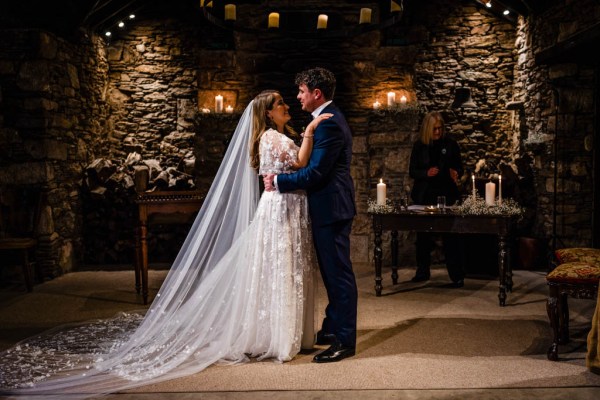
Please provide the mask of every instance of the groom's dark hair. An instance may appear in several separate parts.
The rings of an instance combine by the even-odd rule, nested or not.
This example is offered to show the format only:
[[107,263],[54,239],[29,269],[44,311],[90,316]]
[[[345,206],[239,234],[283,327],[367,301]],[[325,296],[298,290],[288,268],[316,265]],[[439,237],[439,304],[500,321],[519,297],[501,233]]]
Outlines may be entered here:
[[309,69],[296,74],[295,83],[297,85],[305,84],[311,92],[317,88],[321,90],[325,99],[329,100],[333,99],[336,87],[336,79],[334,74],[325,68],[318,67]]

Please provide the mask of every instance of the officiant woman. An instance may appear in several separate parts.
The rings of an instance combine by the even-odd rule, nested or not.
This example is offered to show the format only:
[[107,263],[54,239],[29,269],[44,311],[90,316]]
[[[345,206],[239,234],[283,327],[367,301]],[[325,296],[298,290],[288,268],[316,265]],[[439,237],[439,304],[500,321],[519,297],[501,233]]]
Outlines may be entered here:
[[[459,198],[458,182],[463,173],[463,169],[459,144],[447,134],[441,113],[433,111],[426,114],[422,122],[420,130],[420,138],[414,143],[410,158],[409,173],[414,180],[411,197],[415,204],[426,205],[432,205],[437,204],[438,196],[445,196],[446,204],[454,204]],[[455,234],[443,234],[442,238],[446,264],[452,287],[464,287],[464,271],[460,249],[460,240]],[[417,282],[430,280],[431,251],[435,248],[434,238],[431,233],[417,232],[416,247],[416,257],[417,269],[412,281]]]

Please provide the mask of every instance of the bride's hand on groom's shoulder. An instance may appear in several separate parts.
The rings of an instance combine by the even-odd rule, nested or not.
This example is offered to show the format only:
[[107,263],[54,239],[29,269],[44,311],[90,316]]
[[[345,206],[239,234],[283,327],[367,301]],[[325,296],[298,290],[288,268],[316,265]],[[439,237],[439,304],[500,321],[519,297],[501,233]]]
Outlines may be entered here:
[[318,116],[312,120],[305,130],[302,135],[304,137],[309,137],[313,135],[316,128],[323,120],[331,118],[334,114],[330,113],[323,113]]

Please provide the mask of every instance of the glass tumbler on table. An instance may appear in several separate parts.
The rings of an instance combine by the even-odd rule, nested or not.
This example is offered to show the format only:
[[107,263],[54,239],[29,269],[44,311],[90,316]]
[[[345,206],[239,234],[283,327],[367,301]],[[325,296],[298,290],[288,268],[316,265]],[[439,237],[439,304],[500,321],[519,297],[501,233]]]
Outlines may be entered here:
[[408,208],[408,197],[406,196],[401,196],[400,199],[400,210],[407,210]]
[[442,212],[446,211],[445,210],[446,202],[446,197],[444,196],[438,196],[437,199],[437,208]]

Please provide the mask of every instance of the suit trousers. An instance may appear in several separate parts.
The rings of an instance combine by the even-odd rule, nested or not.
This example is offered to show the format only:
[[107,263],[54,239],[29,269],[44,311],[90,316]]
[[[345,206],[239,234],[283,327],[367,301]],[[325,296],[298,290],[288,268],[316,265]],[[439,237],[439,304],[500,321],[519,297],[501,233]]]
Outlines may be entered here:
[[348,347],[355,347],[356,343],[357,309],[357,287],[350,257],[350,233],[353,219],[347,219],[323,226],[313,226],[313,237],[320,270],[328,298],[328,304],[325,311],[325,317],[322,324],[321,330],[326,333],[334,334],[341,344]]

